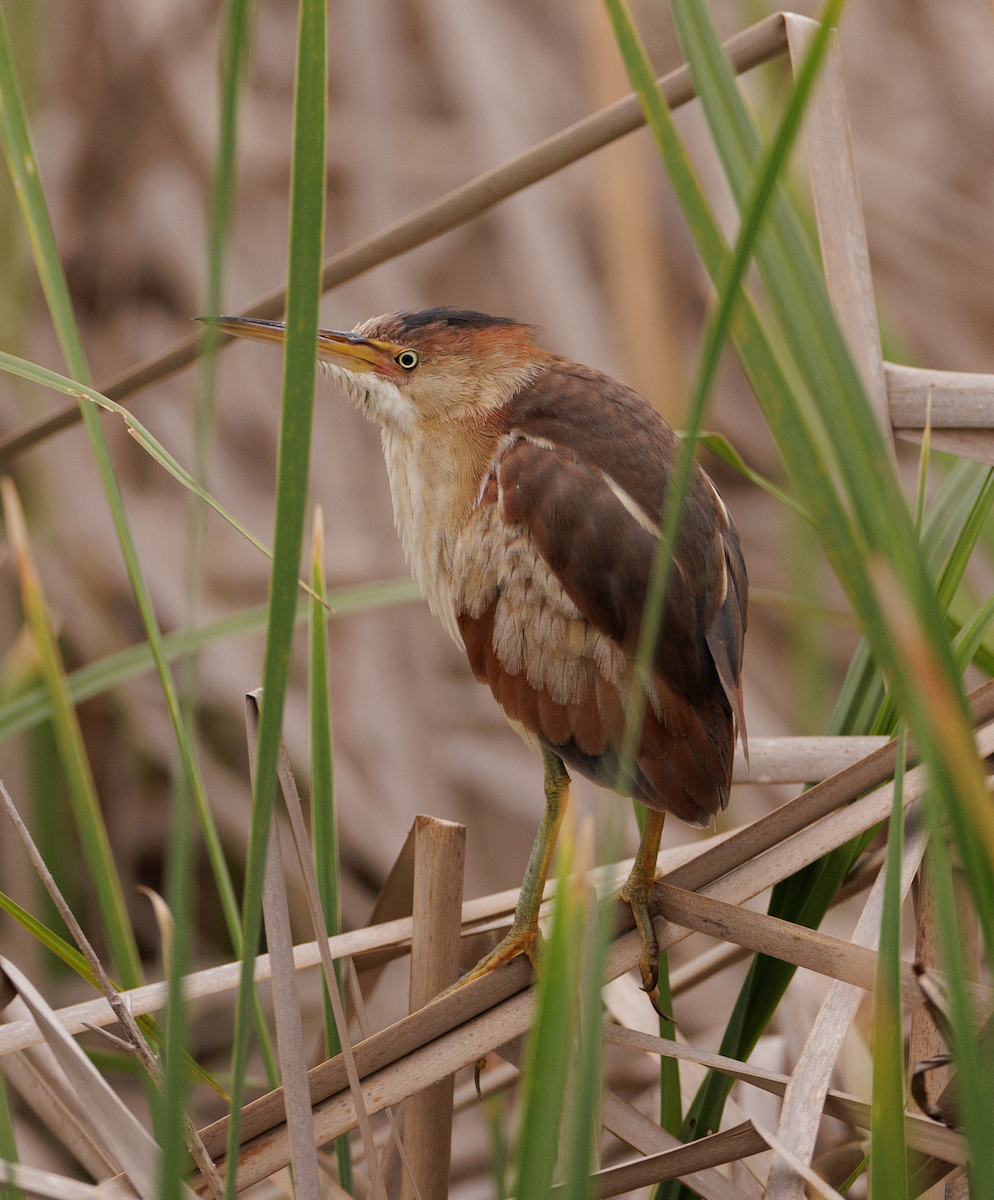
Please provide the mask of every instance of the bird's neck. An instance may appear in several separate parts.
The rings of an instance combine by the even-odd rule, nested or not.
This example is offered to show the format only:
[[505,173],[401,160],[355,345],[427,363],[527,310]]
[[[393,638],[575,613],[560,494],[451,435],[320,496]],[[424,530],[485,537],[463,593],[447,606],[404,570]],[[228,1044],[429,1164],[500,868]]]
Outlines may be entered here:
[[458,536],[476,501],[500,437],[499,430],[490,430],[489,426],[467,433],[466,429],[443,424],[416,438],[387,425],[382,428],[382,444],[388,472],[396,525],[409,563],[432,609],[456,642],[462,644],[451,594],[452,563]]

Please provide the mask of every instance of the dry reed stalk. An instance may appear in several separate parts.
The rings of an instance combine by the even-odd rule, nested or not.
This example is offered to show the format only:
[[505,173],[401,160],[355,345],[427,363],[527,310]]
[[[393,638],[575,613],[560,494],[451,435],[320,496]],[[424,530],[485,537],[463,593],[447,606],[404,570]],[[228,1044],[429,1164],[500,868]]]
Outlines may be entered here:
[[[605,1040],[616,1045],[696,1063],[782,1097],[790,1081],[790,1076],[771,1071],[712,1052],[610,1024],[605,1024]],[[960,1164],[967,1160],[968,1148],[963,1134],[917,1114],[905,1115],[906,1134],[908,1145],[949,1162]],[[870,1105],[846,1093],[829,1088],[819,1112],[865,1129],[870,1128]]]
[[[675,320],[673,282],[667,270],[665,249],[666,227],[656,214],[652,172],[659,168],[650,144],[640,138],[615,141],[595,159],[592,191],[604,290],[611,323],[612,341],[619,359],[621,377],[649,400],[673,428],[682,427],[687,393],[687,364]],[[631,86],[601,0],[585,0],[581,8],[581,26],[590,92],[598,109],[628,94]],[[646,329],[653,330],[653,337],[643,336]]]
[[4,1081],[12,1086],[41,1123],[94,1179],[101,1181],[117,1175],[117,1167],[80,1117],[77,1100],[65,1087],[53,1055],[46,1045],[9,1055],[3,1064]]
[[[776,958],[868,992],[873,992],[877,961],[877,953],[863,944],[850,942],[772,916],[658,882],[654,889],[655,905],[667,920],[715,939]],[[901,973],[903,1001],[917,1009],[924,1009],[925,1000],[910,963],[903,963]],[[980,1011],[988,1011],[994,993],[989,989],[974,985],[972,993]]]
[[[683,1177],[710,1167],[715,1167],[763,1152],[767,1149],[767,1143],[750,1121],[725,1131],[628,1163],[598,1171],[592,1177],[594,1197],[606,1197],[619,1195],[650,1184]],[[551,1189],[550,1197],[561,1197],[566,1194],[564,1185]]]
[[[281,1078],[283,1082],[295,1185],[300,1200],[319,1200],[320,1188],[312,1115],[307,1086],[307,1071],[296,973],[293,969],[292,940],[286,890],[280,863],[279,831],[274,811],[271,821],[263,893],[263,908],[267,944],[275,968],[272,975],[272,990]],[[255,758],[254,745],[250,751],[251,761]]]
[[[851,129],[837,32],[833,31],[817,82],[804,113],[805,143],[823,267],[833,309],[885,438],[893,451],[893,438],[867,240],[853,153]],[[794,14],[784,14],[791,65],[797,71],[819,26],[816,21]]]
[[[461,917],[465,852],[465,826],[420,815],[415,819],[415,839],[410,991],[409,1011],[414,1014],[458,978],[461,937]],[[404,1174],[401,1190],[402,1200],[411,1200],[415,1184],[421,1200],[444,1200],[448,1196],[454,1087],[454,1078],[450,1075],[417,1095],[416,1103],[404,1106],[404,1146],[412,1174]]]
[[[363,1081],[363,1095],[372,1112],[391,1105],[524,1033],[530,1024],[531,996],[516,994],[529,982],[530,966],[518,959],[359,1044],[355,1051]],[[768,850],[700,890],[703,895],[740,905],[882,820],[889,814],[892,788],[882,788],[842,810],[833,812],[783,845]],[[243,1145],[238,1170],[239,1188],[247,1186],[286,1164],[288,1144],[278,1092],[247,1105],[243,1115],[245,1126],[257,1135]],[[326,1096],[315,1107],[316,1135],[325,1141],[348,1130],[354,1122],[351,1101],[343,1091],[344,1071],[338,1058],[310,1072],[312,1098],[321,1091]],[[606,977],[612,979],[634,967],[641,952],[641,936],[632,931],[619,937],[609,948]],[[905,775],[905,804],[919,797],[927,784],[923,767]],[[688,936],[687,931],[659,921],[657,929],[661,949],[667,949]],[[224,1146],[225,1120],[201,1132],[207,1149]],[[987,725],[977,735],[981,755],[994,751],[994,725]],[[668,877],[683,885],[683,875],[694,873],[705,853]],[[467,1022],[453,1028],[460,1017]]]
[[[114,1162],[119,1170],[127,1174],[129,1182],[143,1200],[155,1200],[161,1156],[160,1147],[106,1081],[76,1042],[61,1027],[49,1005],[23,972],[7,959],[0,956],[0,969],[25,1003],[57,1060],[64,1081],[61,1085],[74,1093],[77,1120],[87,1128],[89,1135],[100,1147],[103,1154]],[[203,1180],[205,1194],[212,1191],[213,1181]]]
[[[788,1150],[805,1164],[811,1163],[817,1135],[817,1116],[822,1110],[832,1073],[843,1042],[863,997],[859,987],[837,981],[829,990],[796,1064],[784,1097],[777,1134]],[[906,815],[904,850],[901,862],[901,896],[906,895],[920,866],[929,835],[922,824],[919,813]],[[852,936],[854,946],[875,947],[879,940],[886,872],[880,872]],[[806,1178],[782,1155],[771,1170],[769,1200],[802,1200]],[[902,971],[902,992],[909,997],[906,975]]]
[[42,1197],[48,1200],[133,1200],[134,1194],[124,1180],[104,1181],[96,1186],[36,1167],[0,1160],[0,1184],[9,1184],[31,1195]]
[[[915,947],[915,962],[932,969],[940,960],[940,941],[932,870],[927,855],[919,871],[915,899],[916,928]],[[947,1053],[947,1047],[927,1007],[921,1006],[912,1010],[908,1055],[909,1075],[918,1062],[936,1055]],[[949,1068],[942,1068],[927,1073],[924,1080],[925,1094],[928,1100],[935,1103],[949,1078]],[[944,1200],[945,1184],[941,1179],[923,1193],[925,1200]],[[910,1094],[908,1102],[913,1111],[918,1108],[913,1098]]]
[[[625,1101],[609,1088],[604,1088],[601,1097],[601,1119],[603,1127],[647,1157],[676,1148],[680,1143],[678,1139]],[[704,1200],[748,1200],[747,1195],[713,1167],[688,1172],[679,1177]]]
[[934,448],[994,466],[994,375],[921,369],[887,363],[886,367],[890,414],[896,438],[914,443],[921,443],[928,408],[931,403],[931,439]]
[[[156,1087],[162,1088],[162,1066],[138,1027],[133,1014],[107,975],[101,962],[64,897],[5,786],[0,780],[0,803],[14,827],[32,865],[87,962],[99,988],[126,1035],[125,1049],[137,1057]],[[219,1200],[223,1193],[223,1186],[189,1116],[184,1113],[185,1138],[198,1168],[208,1181],[215,1200]],[[79,1120],[70,1122],[68,1135],[86,1154],[91,1142]],[[50,1075],[49,1087],[53,1088],[57,1075]],[[27,1059],[28,1075],[36,1068]],[[40,1093],[32,1087],[33,1094],[40,1100]],[[27,1076],[22,1072],[26,1084],[30,1086]],[[49,1127],[59,1132],[58,1125]]]
[[[368,962],[377,966],[409,952],[413,919],[409,916],[354,930],[327,940],[329,959],[355,958],[360,969]],[[509,926],[518,896],[517,888],[465,902],[462,907],[462,935],[468,938],[488,929]],[[193,973],[185,979],[184,994],[188,1002],[232,991],[237,987],[239,965],[235,962]],[[119,1019],[105,1000],[97,999],[57,1009],[60,1020],[70,1033],[78,1033],[91,1026],[106,1026]],[[40,1044],[43,1040],[32,1020],[0,1024],[0,1056]],[[154,983],[120,994],[135,1016],[164,1008],[168,997],[165,983]],[[661,850],[660,869],[668,873],[701,852],[698,843]],[[631,866],[630,860],[591,873],[601,892],[619,887]],[[294,946],[294,969],[300,971],[323,963],[322,944],[316,941]],[[273,966],[268,954],[256,958],[255,981],[271,979]],[[556,880],[548,882],[544,902],[548,902],[555,893]],[[723,834],[711,839],[709,846],[731,835]]]
[[747,765],[741,744],[736,744],[733,775],[733,783],[814,783],[823,781],[885,746],[891,740],[885,736],[849,736],[843,737],[812,736],[806,737],[749,738],[750,757]]

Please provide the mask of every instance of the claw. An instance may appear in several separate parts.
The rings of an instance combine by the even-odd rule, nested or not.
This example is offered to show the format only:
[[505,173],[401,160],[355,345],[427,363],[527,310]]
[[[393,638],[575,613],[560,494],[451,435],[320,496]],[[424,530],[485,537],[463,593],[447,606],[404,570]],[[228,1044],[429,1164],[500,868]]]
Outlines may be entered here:
[[668,1014],[660,1007],[659,1002],[658,990],[651,993],[647,993],[649,1001],[659,1018],[675,1027],[676,1023],[672,1015]]
[[656,877],[656,863],[665,814],[659,811],[651,811],[646,814],[645,824],[637,855],[630,874],[620,892],[620,897],[630,905],[643,942],[643,950],[639,963],[643,989],[658,1012],[654,997],[657,993],[659,948],[648,900],[650,891]]
[[658,958],[652,959],[648,957],[650,947],[646,946],[640,959],[639,966],[642,979],[642,989],[652,1000],[653,994],[657,992],[658,978]]
[[644,880],[630,878],[620,891],[620,897],[630,905],[643,941],[643,951],[639,963],[643,991],[651,996],[656,990],[658,979],[658,967],[659,947],[648,903],[649,886]]

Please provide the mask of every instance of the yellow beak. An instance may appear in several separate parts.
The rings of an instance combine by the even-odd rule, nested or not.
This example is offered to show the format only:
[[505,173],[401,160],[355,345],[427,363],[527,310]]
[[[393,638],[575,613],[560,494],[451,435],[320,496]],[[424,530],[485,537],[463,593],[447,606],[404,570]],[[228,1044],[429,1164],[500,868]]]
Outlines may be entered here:
[[[401,377],[406,373],[396,364],[395,358],[405,347],[373,339],[367,339],[353,333],[319,329],[317,351],[319,360],[324,360],[356,373],[372,372],[389,377]],[[285,339],[285,323],[267,320],[237,317],[220,317],[215,319],[200,319],[213,328],[233,336],[283,345]]]

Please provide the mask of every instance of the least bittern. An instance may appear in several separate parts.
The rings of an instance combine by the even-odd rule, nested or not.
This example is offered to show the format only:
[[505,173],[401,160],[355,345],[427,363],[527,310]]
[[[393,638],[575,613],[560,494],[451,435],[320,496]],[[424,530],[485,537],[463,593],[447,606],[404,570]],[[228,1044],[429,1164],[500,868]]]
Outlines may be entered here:
[[[645,399],[617,380],[536,347],[532,328],[512,320],[445,308],[385,315],[360,324],[352,333],[321,331],[317,351],[328,372],[367,418],[380,424],[396,522],[408,559],[433,611],[467,653],[475,678],[488,685],[510,723],[544,760],[546,809],[530,858],[511,929],[465,981],[523,952],[536,959],[539,908],[552,851],[567,802],[570,768],[608,788],[618,789],[619,756],[649,575],[660,534],[660,512],[679,439]],[[735,527],[710,478],[695,464],[679,532],[637,756],[626,792],[649,809],[639,851],[622,895],[631,905],[643,938],[642,975],[646,991],[654,990],[659,950],[648,905],[665,812],[704,826],[729,800],[736,723],[742,732],[741,663],[747,612],[747,575]],[[218,327],[237,336],[281,342],[285,328],[277,322],[221,318]]]

